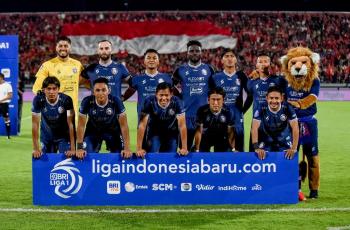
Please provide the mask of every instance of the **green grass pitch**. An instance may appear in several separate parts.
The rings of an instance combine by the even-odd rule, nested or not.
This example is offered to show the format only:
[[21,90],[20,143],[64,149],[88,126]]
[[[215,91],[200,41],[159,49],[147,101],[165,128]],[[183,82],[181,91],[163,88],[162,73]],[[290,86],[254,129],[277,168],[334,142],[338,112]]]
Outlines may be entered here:
[[[9,140],[4,137],[0,137],[0,229],[190,229],[254,229],[325,229],[333,227],[343,227],[339,229],[350,229],[350,143],[349,139],[350,133],[350,102],[318,102],[319,138],[319,144],[321,164],[321,179],[320,198],[316,200],[310,200],[294,205],[222,205],[170,206],[130,207],[38,207],[32,205],[31,168],[31,153],[32,149],[31,134],[31,121],[30,104],[26,102],[23,109],[22,134]],[[23,209],[38,209],[43,208],[53,210],[57,209],[74,210],[126,210],[131,208],[136,210],[151,209],[170,210],[189,210],[184,212],[132,213],[108,213],[104,212],[90,213],[29,212],[29,210],[14,212],[14,208]],[[136,103],[126,103],[131,137],[132,149],[135,150],[136,136]],[[229,209],[232,211],[193,212],[194,209]],[[246,125],[246,132],[248,134],[251,114],[247,114],[245,119]],[[277,209],[282,211],[274,212],[267,212],[266,209],[272,210]],[[308,191],[305,183],[303,187],[304,192]],[[292,209],[296,210],[283,211],[280,209]],[[244,209],[240,212],[236,209]]]

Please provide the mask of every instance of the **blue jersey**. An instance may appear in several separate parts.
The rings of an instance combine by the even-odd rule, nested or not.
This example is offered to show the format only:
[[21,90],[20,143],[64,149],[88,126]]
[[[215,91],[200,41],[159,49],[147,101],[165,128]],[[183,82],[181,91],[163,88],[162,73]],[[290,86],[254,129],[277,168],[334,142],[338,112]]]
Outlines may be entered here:
[[207,104],[208,93],[210,86],[212,83],[212,77],[214,73],[214,69],[208,64],[201,63],[199,66],[195,67],[188,64],[182,65],[175,70],[173,77],[173,81],[174,85],[181,84],[181,89],[180,96],[183,101],[186,114],[186,118],[193,118],[195,119],[198,108],[203,105]]
[[[309,92],[302,90],[297,91],[293,89],[288,85],[286,92],[286,96],[288,100],[295,101],[302,99],[312,94],[318,97],[320,89],[320,81],[319,79],[315,79]],[[305,109],[303,109],[295,108],[296,113],[298,117],[298,118],[302,118],[312,116],[316,114],[317,110],[316,103]]]
[[90,81],[90,82],[92,88],[93,81],[97,79],[102,77],[108,79],[108,84],[111,91],[111,95],[121,98],[121,89],[122,79],[124,79],[130,76],[130,74],[126,67],[122,64],[114,61],[113,60],[111,64],[107,66],[103,66],[99,64],[95,63],[90,65],[82,71],[81,76]]
[[69,140],[69,129],[67,121],[67,111],[73,110],[73,103],[71,98],[63,93],[59,93],[58,98],[56,102],[52,104],[48,102],[44,94],[39,94],[34,97],[32,105],[32,112],[36,114],[41,114],[41,121],[40,128],[41,134],[39,138],[52,141],[59,139],[65,139]]
[[89,135],[93,136],[105,134],[112,134],[119,133],[120,135],[119,115],[125,112],[125,107],[120,99],[111,95],[108,96],[108,101],[105,106],[101,106],[96,103],[95,96],[91,95],[84,98],[81,103],[80,109],[80,113],[84,115],[88,115],[88,121],[86,127],[85,136],[89,136]]
[[228,107],[224,106],[223,107],[219,113],[215,114],[210,110],[209,104],[208,104],[199,108],[197,112],[197,117],[196,121],[197,125],[202,125],[203,127],[203,131],[202,136],[209,137],[215,139],[221,139],[228,136],[227,129],[228,131],[228,127],[233,127],[234,125],[235,119],[234,117],[235,115]]
[[266,99],[267,92],[269,87],[276,86],[281,88],[283,92],[285,92],[287,83],[285,79],[283,77],[279,76],[270,76],[268,77],[263,79],[259,78],[254,80],[249,80],[248,83],[248,93],[252,95],[253,97],[253,111],[257,110],[259,106],[260,105],[264,103],[265,103]]
[[160,107],[157,101],[156,96],[149,96],[145,101],[145,103],[142,109],[142,114],[149,115],[149,122],[148,126],[149,130],[149,136],[177,136],[179,132],[178,127],[177,116],[184,113],[184,109],[181,100],[175,96],[171,97],[169,105],[165,108]]
[[289,121],[293,120],[297,118],[297,116],[292,106],[286,102],[282,102],[280,110],[276,112],[270,111],[267,103],[265,102],[260,105],[254,112],[253,119],[261,121],[260,128],[263,132],[274,140],[283,141],[283,137],[284,138],[291,135],[291,131]]
[[230,76],[226,73],[223,71],[224,72],[217,73],[213,76],[213,80],[215,88],[216,87],[222,87],[224,90],[226,94],[224,101],[225,105],[229,107],[230,108],[235,107],[241,111],[243,112],[243,88],[246,92],[247,90],[247,83],[248,79],[247,78],[243,72],[237,72],[234,74]]
[[166,82],[172,85],[172,81],[170,75],[163,73],[157,73],[157,74],[153,76],[149,75],[146,73],[131,78],[130,82],[130,86],[135,89],[137,90],[138,96],[138,101],[137,108],[138,116],[140,117],[141,112],[141,108],[144,103],[145,99],[149,96],[155,95],[156,91],[156,88],[159,83]]

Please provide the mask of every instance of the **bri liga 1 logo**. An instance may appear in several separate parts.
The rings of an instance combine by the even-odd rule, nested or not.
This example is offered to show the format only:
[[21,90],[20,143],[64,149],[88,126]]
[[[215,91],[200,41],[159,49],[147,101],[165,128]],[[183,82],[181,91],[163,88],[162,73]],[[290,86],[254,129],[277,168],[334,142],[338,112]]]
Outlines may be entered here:
[[55,186],[55,194],[60,197],[65,199],[69,198],[73,195],[78,193],[80,190],[83,182],[83,178],[80,175],[80,170],[76,168],[74,163],[71,158],[68,158],[56,164],[52,170],[51,169],[50,178],[50,184],[51,186]]

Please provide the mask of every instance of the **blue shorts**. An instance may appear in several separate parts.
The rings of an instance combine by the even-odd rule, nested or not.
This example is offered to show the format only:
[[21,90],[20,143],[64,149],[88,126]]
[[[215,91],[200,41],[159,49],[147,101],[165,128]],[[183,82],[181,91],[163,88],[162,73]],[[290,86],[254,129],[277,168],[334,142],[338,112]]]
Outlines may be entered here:
[[318,122],[316,118],[309,119],[307,120],[303,120],[302,117],[299,121],[299,130],[300,135],[299,142],[298,151],[300,147],[300,145],[302,145],[303,151],[307,156],[314,156],[318,155],[319,150],[318,149]]
[[41,139],[41,148],[43,153],[64,153],[68,150],[70,150],[70,143],[68,140],[64,139],[49,140]]
[[214,152],[231,152],[232,150],[230,147],[227,137],[216,137],[216,138],[208,136],[202,135],[202,137],[200,145],[200,151],[203,152],[210,152],[211,147],[214,147]]
[[164,137],[156,136],[152,136],[150,138],[149,136],[150,147],[150,151],[148,151],[154,153],[165,152],[175,152],[177,151],[178,143],[178,137]]
[[100,151],[103,140],[105,142],[108,150],[112,153],[120,153],[123,148],[123,140],[121,136],[119,135],[101,134],[103,135],[99,135],[93,136],[91,135],[84,137],[85,149],[88,153],[97,153]]

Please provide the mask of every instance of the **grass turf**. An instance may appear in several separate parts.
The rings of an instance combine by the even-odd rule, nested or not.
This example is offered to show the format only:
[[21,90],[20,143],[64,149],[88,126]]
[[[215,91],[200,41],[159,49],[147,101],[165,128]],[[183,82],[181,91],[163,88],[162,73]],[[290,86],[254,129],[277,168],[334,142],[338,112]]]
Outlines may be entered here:
[[[350,230],[350,209],[343,211],[299,212],[232,212],[196,213],[191,212],[181,213],[129,213],[119,214],[101,213],[95,214],[50,213],[12,212],[1,211],[4,208],[39,208],[32,205],[31,184],[31,124],[30,103],[24,103],[21,135],[8,140],[4,137],[0,137],[0,225],[0,229],[98,229],[108,228],[138,229],[142,228],[151,229],[178,229],[182,228],[207,229],[249,229],[254,226],[260,229],[324,229],[328,227],[345,226]],[[190,209],[204,208],[208,209],[217,208],[267,209],[294,208],[350,208],[350,174],[348,174],[350,145],[348,140],[350,125],[347,121],[350,113],[350,102],[318,102],[319,111],[317,116],[319,121],[319,144],[321,163],[321,181],[320,198],[316,200],[311,200],[295,205],[259,205],[181,206],[123,207],[48,207],[52,209],[85,209],[89,208],[98,209],[123,209],[127,208],[144,209],[150,208],[155,209]],[[126,103],[132,144],[134,151],[136,140],[136,103]],[[246,133],[249,132],[251,114],[246,114]],[[307,191],[306,182],[303,186],[303,190]],[[246,143],[248,143],[248,135],[246,135]]]

